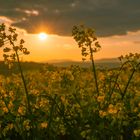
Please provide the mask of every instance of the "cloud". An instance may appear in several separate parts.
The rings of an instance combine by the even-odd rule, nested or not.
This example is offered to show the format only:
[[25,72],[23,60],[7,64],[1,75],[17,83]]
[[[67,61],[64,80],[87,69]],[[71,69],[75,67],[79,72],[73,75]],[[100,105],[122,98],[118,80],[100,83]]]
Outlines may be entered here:
[[60,0],[62,1],[56,0],[27,0],[29,1],[21,0],[0,0],[0,16],[3,16],[9,18],[13,21],[12,25],[25,29],[30,33],[36,33],[40,30],[45,30],[49,33],[61,35],[71,35],[71,30],[74,25],[80,24],[84,24],[93,28],[94,28],[99,36],[103,36],[120,35],[125,34],[130,31],[132,32],[135,31],[140,30],[140,20],[139,16],[140,14],[140,10],[139,6],[140,4],[140,0],[85,0]]
[[5,23],[6,25],[10,25],[14,22],[12,20],[4,16],[0,16],[0,24]]

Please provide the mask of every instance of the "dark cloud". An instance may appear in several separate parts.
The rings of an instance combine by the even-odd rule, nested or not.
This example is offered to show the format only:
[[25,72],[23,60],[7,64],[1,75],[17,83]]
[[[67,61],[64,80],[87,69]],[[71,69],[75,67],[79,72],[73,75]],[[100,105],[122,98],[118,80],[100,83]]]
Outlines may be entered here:
[[71,35],[71,30],[73,25],[82,24],[95,28],[98,35],[102,36],[106,36],[124,34],[128,31],[136,31],[140,29],[140,0],[83,0],[29,0],[0,0],[0,16],[5,16],[12,19],[14,21],[13,25],[26,29],[29,33],[35,33],[44,28],[47,32],[62,35]]

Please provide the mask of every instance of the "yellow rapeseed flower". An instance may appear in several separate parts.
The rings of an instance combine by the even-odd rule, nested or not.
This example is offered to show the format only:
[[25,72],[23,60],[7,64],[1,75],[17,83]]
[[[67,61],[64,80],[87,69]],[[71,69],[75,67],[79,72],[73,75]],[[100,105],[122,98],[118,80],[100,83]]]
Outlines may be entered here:
[[98,96],[97,99],[98,102],[103,102],[105,97],[106,96],[101,95],[103,96]]
[[140,109],[140,103],[139,101],[138,106]]
[[108,113],[111,114],[116,114],[118,110],[116,108],[114,105],[110,104],[108,108]]
[[41,128],[47,128],[48,124],[47,122],[43,122],[40,124]]
[[65,99],[66,100],[64,96],[61,96],[61,100],[64,104],[65,103]]
[[136,113],[137,111],[138,113],[138,107],[135,107],[133,111]]
[[11,100],[8,105],[8,109],[9,107],[11,109],[13,106],[13,104]]
[[18,113],[22,115],[26,114],[25,113],[25,111],[23,107],[21,105],[18,109]]
[[5,112],[3,113],[8,113],[8,111],[7,107],[3,107],[2,110]]
[[30,130],[30,120],[25,120],[23,123],[23,125],[26,130]]
[[11,130],[13,129],[14,125],[11,123],[7,125],[8,129]]
[[107,115],[107,112],[106,112],[102,110],[101,111],[100,109],[99,114],[101,118]]
[[133,131],[136,137],[139,137],[140,135],[140,129],[136,129]]

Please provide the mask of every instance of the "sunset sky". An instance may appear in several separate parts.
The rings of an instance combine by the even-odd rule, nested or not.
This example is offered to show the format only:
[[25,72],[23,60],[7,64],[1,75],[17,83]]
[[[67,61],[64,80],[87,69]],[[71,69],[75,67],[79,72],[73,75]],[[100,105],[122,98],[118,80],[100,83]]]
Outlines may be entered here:
[[[135,52],[140,53],[140,0],[76,0],[14,0],[0,0],[0,24],[3,23],[16,27],[19,33],[19,37],[24,39],[26,42],[26,46],[31,53],[29,56],[21,56],[21,59],[31,61],[39,61],[39,62],[51,60],[81,60],[81,54],[80,50],[71,35],[72,26],[77,25],[84,24],[95,29],[97,35],[100,43],[102,47],[101,51],[94,55],[96,59],[107,58],[112,58],[120,56],[122,54],[126,54],[130,52],[135,53]],[[41,32],[46,32],[48,36],[46,39],[42,40],[37,36]],[[2,59],[2,55],[0,53],[0,59]]]

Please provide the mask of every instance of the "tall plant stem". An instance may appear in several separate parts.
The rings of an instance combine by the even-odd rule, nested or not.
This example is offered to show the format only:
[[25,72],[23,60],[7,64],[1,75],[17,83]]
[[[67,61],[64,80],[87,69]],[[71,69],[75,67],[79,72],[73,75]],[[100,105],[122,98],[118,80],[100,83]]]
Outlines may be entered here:
[[121,65],[121,66],[118,73],[114,82],[114,84],[112,88],[110,88],[109,94],[111,95],[113,92],[115,88],[115,86],[116,86],[120,75],[125,65],[126,65],[131,62],[129,61],[125,62]]
[[32,114],[30,113],[33,113],[31,111],[31,107],[30,103],[29,96],[26,84],[25,80],[22,69],[21,64],[19,59],[19,55],[18,55],[17,51],[15,51],[16,53],[17,60],[18,66],[22,80],[25,91],[25,93],[27,101],[27,105],[28,113]]
[[134,68],[130,76],[126,85],[122,96],[123,99],[127,91],[129,85],[134,75],[134,73],[135,73],[137,68],[140,64],[139,62],[136,66],[136,68]]
[[95,81],[96,90],[99,95],[99,93],[98,85],[97,78],[96,70],[95,63],[93,57],[93,52],[91,46],[89,46],[90,52],[90,57],[91,59],[93,72]]
[[122,97],[123,99],[126,93],[131,80],[132,79],[134,74],[136,70],[137,69],[133,69],[133,70],[130,76],[126,85],[123,93]]

